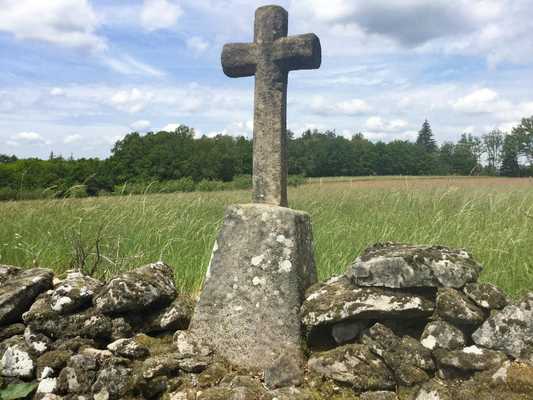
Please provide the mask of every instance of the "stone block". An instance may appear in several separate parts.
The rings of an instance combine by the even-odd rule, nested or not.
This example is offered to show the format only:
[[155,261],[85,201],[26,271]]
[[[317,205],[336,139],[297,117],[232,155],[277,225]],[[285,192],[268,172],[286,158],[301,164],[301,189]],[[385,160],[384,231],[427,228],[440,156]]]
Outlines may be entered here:
[[301,342],[302,333],[299,313],[306,289],[316,281],[316,271],[314,262],[310,218],[306,213],[281,207],[259,204],[231,205],[226,212],[223,225],[214,246],[212,257],[201,294],[190,325],[190,333],[213,346],[216,352],[234,364],[250,369],[265,370],[275,365],[283,355],[289,354],[296,359],[302,357]]

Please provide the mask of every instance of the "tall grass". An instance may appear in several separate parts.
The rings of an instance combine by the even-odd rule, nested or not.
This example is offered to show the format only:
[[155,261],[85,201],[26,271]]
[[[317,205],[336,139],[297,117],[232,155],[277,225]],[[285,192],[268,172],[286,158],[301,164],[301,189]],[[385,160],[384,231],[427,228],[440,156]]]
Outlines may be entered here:
[[[315,255],[321,280],[344,271],[351,261],[368,245],[381,241],[396,241],[414,243],[439,244],[467,248],[485,266],[482,279],[497,284],[514,297],[533,288],[533,185],[522,180],[517,184],[505,182],[496,183],[489,179],[473,179],[466,185],[449,179],[423,184],[416,180],[390,182],[386,185],[362,186],[351,183],[310,184],[290,189],[291,207],[309,212],[312,217],[315,241]],[[250,193],[244,190],[206,193],[157,194],[133,196],[0,203],[0,263],[26,266],[37,265],[50,267],[60,274],[70,268],[84,264],[88,271],[96,264],[95,275],[105,278],[146,263],[161,259],[174,267],[178,286],[183,292],[196,292],[200,287],[217,231],[222,221],[224,206],[249,201]]]

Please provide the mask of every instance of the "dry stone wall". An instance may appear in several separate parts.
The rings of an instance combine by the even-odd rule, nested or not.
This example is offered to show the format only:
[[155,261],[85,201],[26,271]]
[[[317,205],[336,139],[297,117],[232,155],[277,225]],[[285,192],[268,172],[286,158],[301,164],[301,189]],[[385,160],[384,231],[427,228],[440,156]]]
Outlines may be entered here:
[[492,399],[519,400],[533,399],[533,292],[518,301],[512,301],[495,286],[477,281],[482,268],[467,252],[443,247],[415,246],[388,243],[370,247],[350,266],[345,274],[315,285],[307,290],[301,309],[301,317],[306,364],[303,368],[288,357],[280,359],[281,366],[258,373],[230,363],[192,331],[187,330],[195,301],[176,292],[172,268],[162,263],[155,263],[135,269],[104,283],[74,270],[60,279],[44,268],[23,269],[0,265],[0,398],[88,400],[123,399],[212,400],[216,399],[255,400],[291,399],[432,400]]

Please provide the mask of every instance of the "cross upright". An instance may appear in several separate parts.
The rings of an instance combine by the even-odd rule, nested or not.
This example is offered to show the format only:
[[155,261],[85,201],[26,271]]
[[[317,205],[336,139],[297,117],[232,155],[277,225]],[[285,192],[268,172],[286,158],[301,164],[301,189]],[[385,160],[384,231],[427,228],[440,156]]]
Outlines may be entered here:
[[321,63],[321,48],[319,38],[314,34],[307,34],[288,37],[288,12],[280,6],[265,6],[257,9],[255,14],[254,43],[233,43],[224,45],[221,60],[224,73],[230,77],[246,77],[255,75],[253,146],[253,202],[264,203],[287,207],[287,176],[288,172],[286,120],[287,108],[287,93],[288,71],[319,68]]

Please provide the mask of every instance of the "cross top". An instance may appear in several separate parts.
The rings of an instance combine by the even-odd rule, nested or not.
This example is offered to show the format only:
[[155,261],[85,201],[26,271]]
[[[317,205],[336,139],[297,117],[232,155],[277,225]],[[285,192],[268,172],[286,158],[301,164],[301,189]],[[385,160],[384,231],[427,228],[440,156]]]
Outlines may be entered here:
[[307,34],[288,37],[288,12],[280,6],[265,6],[257,9],[255,14],[254,43],[233,43],[224,45],[221,60],[224,73],[231,78],[255,76],[253,162],[253,202],[287,206],[287,145],[286,120],[288,71],[319,68],[321,63],[321,48],[319,38],[314,34]]

